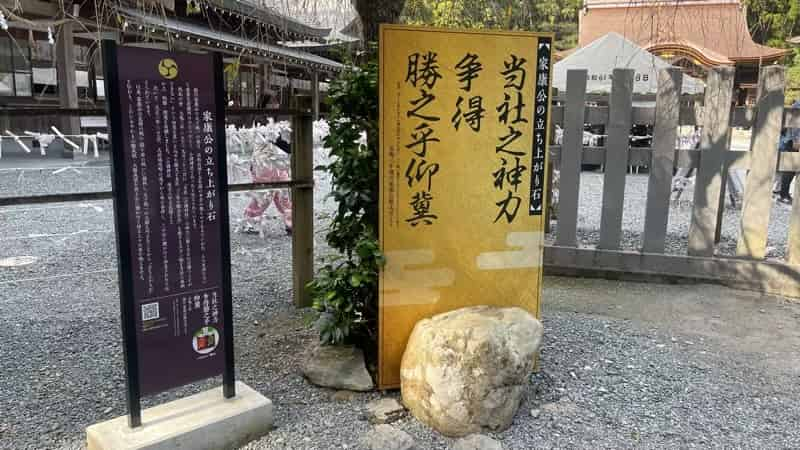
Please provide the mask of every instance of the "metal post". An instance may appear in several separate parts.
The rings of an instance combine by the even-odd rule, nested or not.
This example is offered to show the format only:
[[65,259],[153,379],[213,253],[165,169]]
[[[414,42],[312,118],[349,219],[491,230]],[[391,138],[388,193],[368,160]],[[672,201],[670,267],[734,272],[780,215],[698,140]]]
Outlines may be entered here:
[[118,268],[124,363],[126,374],[127,394],[126,398],[129,414],[129,425],[132,429],[141,425],[141,413],[138,356],[138,347],[135,324],[135,311],[133,298],[133,284],[131,267],[126,267],[126,262],[131,261],[130,231],[128,225],[128,203],[124,161],[121,106],[117,93],[121,91],[117,63],[117,50],[115,41],[104,40],[102,44],[105,87],[110,133],[111,155],[111,169],[115,225],[117,232]]
[[215,99],[216,108],[215,115],[216,119],[217,165],[218,184],[220,191],[220,225],[222,237],[220,242],[223,268],[222,276],[223,313],[225,367],[223,374],[223,394],[225,398],[231,398],[235,396],[235,369],[232,304],[232,289],[230,253],[229,205],[227,171],[227,158],[225,120],[225,85],[222,53],[214,53],[213,60]]

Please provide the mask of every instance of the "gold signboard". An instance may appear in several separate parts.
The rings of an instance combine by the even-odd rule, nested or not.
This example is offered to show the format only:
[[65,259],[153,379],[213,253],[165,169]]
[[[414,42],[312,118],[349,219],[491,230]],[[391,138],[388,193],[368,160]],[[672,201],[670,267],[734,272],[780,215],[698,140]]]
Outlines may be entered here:
[[541,286],[550,85],[552,35],[522,32],[446,30],[392,25],[382,26],[380,36],[380,172],[381,246],[387,261],[380,275],[379,384],[383,388],[397,387],[400,382],[400,363],[409,334],[418,320],[461,307],[473,305],[521,306],[538,317]]

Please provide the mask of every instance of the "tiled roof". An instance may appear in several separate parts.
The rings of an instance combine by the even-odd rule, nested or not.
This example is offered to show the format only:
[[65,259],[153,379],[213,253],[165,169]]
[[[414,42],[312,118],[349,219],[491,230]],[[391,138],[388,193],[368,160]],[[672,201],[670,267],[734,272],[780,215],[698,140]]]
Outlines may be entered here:
[[[631,6],[625,2],[606,0],[592,0],[580,14],[579,46],[584,46],[611,31],[617,32],[644,48],[666,50],[683,50],[693,54],[707,65],[730,64],[740,61],[776,60],[786,55],[789,51],[756,44],[750,35],[743,7],[736,1],[727,0],[691,1],[677,3],[660,1],[638,2],[638,6]],[[614,3],[627,6],[613,6]]]
[[133,22],[168,30],[172,32],[179,32],[216,42],[228,43],[239,47],[252,49],[258,52],[264,52],[271,56],[288,62],[294,65],[318,67],[333,71],[341,71],[345,66],[338,62],[306,52],[243,38],[234,34],[212,30],[207,27],[163,17],[146,14],[132,8],[118,8],[120,15]]
[[278,27],[284,29],[295,37],[305,37],[311,39],[323,39],[332,31],[328,28],[317,28],[303,23],[295,18],[289,17],[273,9],[260,5],[254,0],[204,0],[208,3],[218,7],[260,20]]

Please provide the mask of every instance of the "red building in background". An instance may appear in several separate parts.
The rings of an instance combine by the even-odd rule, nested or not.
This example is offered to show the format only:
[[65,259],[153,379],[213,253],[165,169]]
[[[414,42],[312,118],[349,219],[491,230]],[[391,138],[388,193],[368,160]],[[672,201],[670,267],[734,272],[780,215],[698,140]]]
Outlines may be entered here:
[[737,0],[585,0],[583,9],[579,14],[579,48],[584,46],[612,31],[621,35],[674,65],[683,67],[686,73],[703,79],[709,67],[724,65],[736,67],[735,84],[737,104],[750,103],[755,98],[759,70],[762,65],[776,64],[792,51],[768,47],[754,42],[748,28],[745,7]]

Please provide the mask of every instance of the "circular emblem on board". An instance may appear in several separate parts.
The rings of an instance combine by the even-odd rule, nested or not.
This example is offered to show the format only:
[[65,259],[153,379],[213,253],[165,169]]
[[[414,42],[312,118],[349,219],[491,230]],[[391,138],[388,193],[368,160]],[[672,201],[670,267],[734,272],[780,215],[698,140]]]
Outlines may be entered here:
[[195,331],[192,342],[194,351],[200,354],[205,354],[213,352],[217,347],[219,343],[219,332],[213,327],[208,326],[200,328],[196,333]]
[[161,76],[169,80],[176,78],[178,74],[178,65],[173,59],[169,58],[165,58],[160,61],[158,65],[158,70]]

